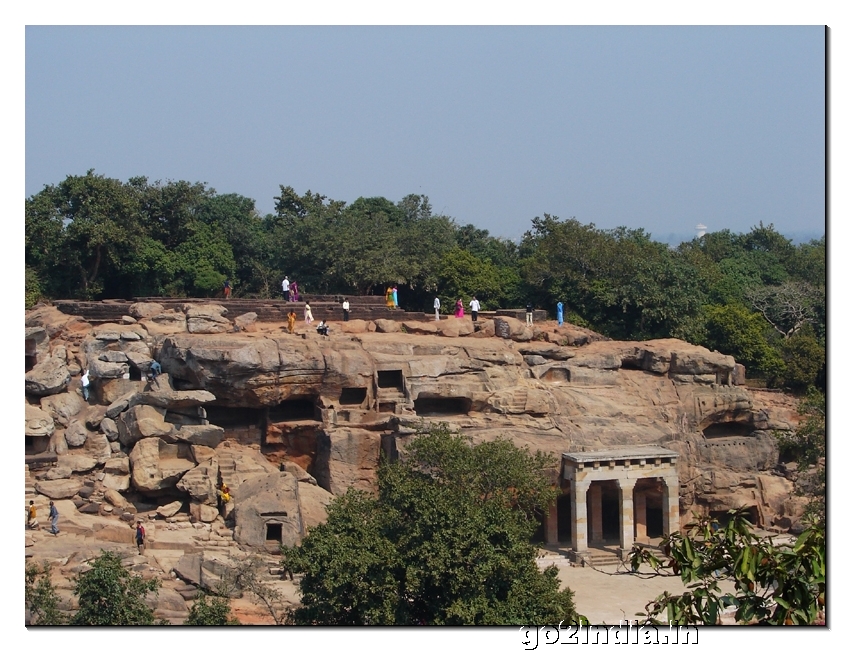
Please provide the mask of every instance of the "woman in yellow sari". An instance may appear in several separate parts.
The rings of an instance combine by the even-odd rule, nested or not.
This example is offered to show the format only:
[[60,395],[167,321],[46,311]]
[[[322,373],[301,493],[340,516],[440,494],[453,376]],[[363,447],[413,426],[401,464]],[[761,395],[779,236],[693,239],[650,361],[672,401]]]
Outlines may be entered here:
[[393,294],[392,287],[387,287],[386,296],[386,304],[387,308],[391,309],[395,309],[395,303],[393,298]]

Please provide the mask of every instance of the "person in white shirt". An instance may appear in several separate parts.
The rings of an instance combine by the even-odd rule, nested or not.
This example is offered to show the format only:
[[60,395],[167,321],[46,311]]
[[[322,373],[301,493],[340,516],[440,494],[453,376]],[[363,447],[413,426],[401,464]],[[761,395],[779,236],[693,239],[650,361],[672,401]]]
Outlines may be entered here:
[[87,369],[81,377],[81,382],[82,394],[85,401],[88,402],[90,389],[89,388],[90,383],[89,372]]
[[433,305],[434,306],[435,314],[435,320],[439,321],[440,317],[439,311],[440,309],[440,301],[438,297],[435,297]]
[[345,297],[342,304],[343,314],[343,319],[346,323],[349,319],[350,311],[350,305],[348,300]]
[[480,304],[474,295],[470,303],[470,309],[473,322],[477,322],[478,314],[480,308]]
[[289,302],[290,296],[290,283],[286,275],[282,283],[282,288],[284,299],[285,301]]

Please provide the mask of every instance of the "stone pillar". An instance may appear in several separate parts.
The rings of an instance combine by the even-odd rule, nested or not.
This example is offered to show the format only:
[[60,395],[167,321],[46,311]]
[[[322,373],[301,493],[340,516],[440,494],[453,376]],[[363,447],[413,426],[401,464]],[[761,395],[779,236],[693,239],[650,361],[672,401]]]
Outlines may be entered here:
[[544,525],[544,542],[547,544],[558,544],[558,516],[557,501],[555,501],[549,508],[544,518],[543,527]]
[[590,541],[595,542],[603,542],[602,512],[602,491],[600,483],[591,483],[588,491],[590,498],[590,522],[591,526],[590,535]]
[[646,523],[647,519],[646,502],[646,492],[642,490],[634,493],[634,508],[635,530],[635,539],[640,542],[644,542],[648,541]]
[[587,490],[591,481],[578,481],[574,479],[571,486],[571,545],[574,552],[579,553],[583,553],[587,551]]
[[678,475],[664,477],[663,500],[662,506],[663,516],[663,531],[666,536],[679,531],[679,486]]
[[620,546],[622,554],[628,553],[631,549],[634,543],[633,491],[636,479],[624,479],[617,479],[620,495]]

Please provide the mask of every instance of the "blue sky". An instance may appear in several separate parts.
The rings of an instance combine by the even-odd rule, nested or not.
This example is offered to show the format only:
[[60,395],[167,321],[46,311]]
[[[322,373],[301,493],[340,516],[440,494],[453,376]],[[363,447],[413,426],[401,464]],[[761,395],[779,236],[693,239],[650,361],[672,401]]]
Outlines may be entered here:
[[742,232],[763,221],[787,233],[824,233],[825,220],[825,40],[823,27],[127,27],[26,27],[26,195],[88,169],[124,180],[132,176],[206,182],[220,193],[236,192],[254,198],[261,213],[271,212],[281,183],[349,202],[360,196],[384,196],[395,201],[410,193],[428,194],[435,211],[513,239],[529,228],[531,217],[549,213],[603,227],[643,227],[660,239],[673,232],[691,236],[697,223]]

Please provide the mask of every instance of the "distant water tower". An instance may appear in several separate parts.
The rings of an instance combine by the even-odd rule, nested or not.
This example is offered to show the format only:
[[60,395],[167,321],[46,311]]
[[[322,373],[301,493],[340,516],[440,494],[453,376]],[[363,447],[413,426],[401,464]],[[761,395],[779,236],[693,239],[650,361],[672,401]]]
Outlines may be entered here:
[[697,234],[697,238],[701,238],[706,234],[707,230],[707,226],[701,223],[699,223],[696,227]]

